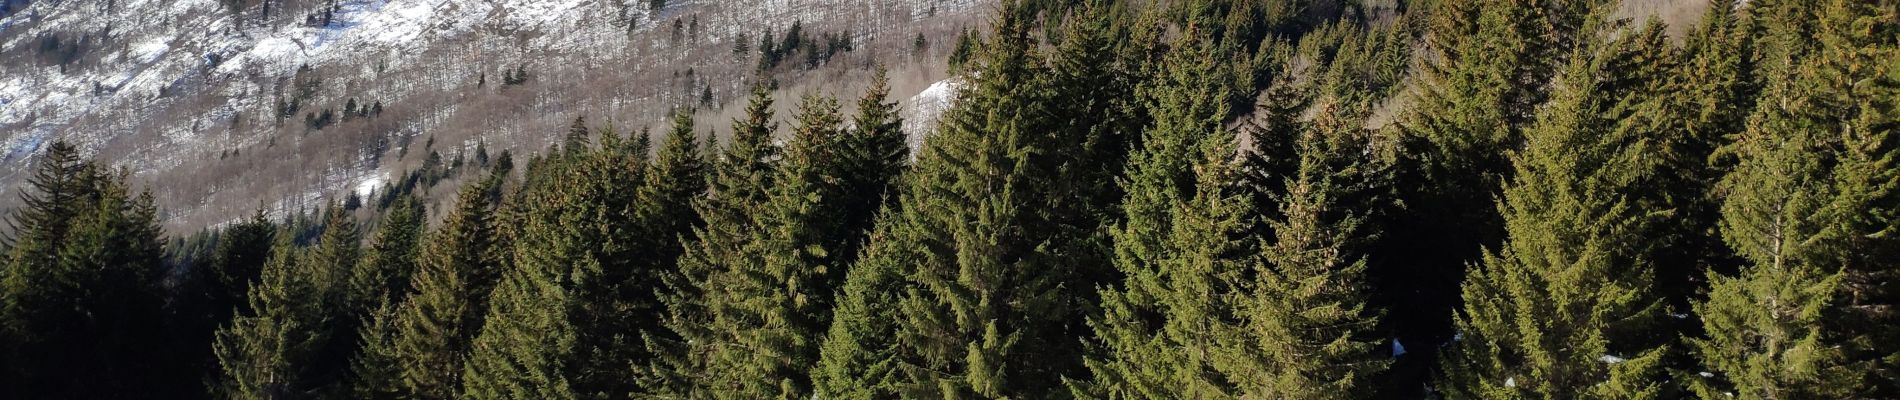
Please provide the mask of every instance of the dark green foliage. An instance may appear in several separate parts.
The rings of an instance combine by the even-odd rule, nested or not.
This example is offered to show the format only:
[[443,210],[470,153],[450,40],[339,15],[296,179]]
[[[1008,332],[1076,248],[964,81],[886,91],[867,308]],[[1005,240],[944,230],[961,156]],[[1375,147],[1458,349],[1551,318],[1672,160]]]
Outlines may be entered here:
[[652,162],[644,162],[645,140],[626,141],[608,131],[598,146],[578,156],[544,161],[530,167],[529,178],[548,180],[523,189],[525,211],[511,223],[518,224],[512,266],[504,273],[490,300],[485,324],[476,339],[463,376],[463,396],[474,398],[597,398],[622,396],[635,391],[635,365],[645,365],[649,355],[642,339],[658,334],[665,310],[656,296],[662,272],[673,268],[681,249],[677,238],[699,223],[688,203],[704,191],[704,164],[689,112],[681,109],[666,144]]
[[391,302],[377,311],[362,333],[363,349],[352,366],[357,379],[353,391],[356,398],[417,398],[440,399],[454,398],[460,386],[463,359],[470,351],[470,342],[482,324],[482,312],[501,269],[506,247],[499,236],[489,192],[497,180],[487,179],[467,186],[459,193],[456,207],[441,228],[431,235],[417,262],[418,268],[413,278],[404,283],[403,289],[408,295],[399,302]]
[[164,366],[164,301],[159,288],[164,256],[155,207],[149,194],[133,195],[124,175],[107,172],[102,166],[80,159],[76,148],[62,141],[50,145],[28,181],[29,190],[20,196],[25,206],[8,220],[14,231],[0,277],[0,349],[0,390],[17,398],[113,398],[145,395],[160,384],[152,370]]
[[1122,206],[1126,221],[1114,230],[1115,266],[1126,279],[1102,294],[1103,316],[1090,321],[1104,354],[1088,364],[1097,380],[1081,391],[1094,398],[1228,398],[1242,395],[1217,364],[1222,342],[1239,340],[1235,302],[1224,295],[1235,291],[1236,273],[1255,260],[1257,249],[1244,235],[1252,202],[1234,188],[1240,169],[1233,159],[1235,137],[1223,127],[1231,112],[1227,99],[1234,90],[1231,67],[1226,64],[1231,48],[1222,48],[1204,32],[1189,32],[1164,59],[1167,66],[1149,95],[1154,122],[1141,136],[1141,146],[1130,156]]
[[1400,363],[1408,376],[1421,376],[1432,363],[1437,346],[1453,338],[1452,312],[1460,303],[1458,292],[1468,264],[1481,257],[1481,249],[1498,246],[1504,236],[1502,218],[1493,204],[1513,172],[1508,155],[1525,143],[1523,132],[1548,98],[1549,83],[1573,51],[1568,44],[1576,35],[1598,35],[1598,31],[1579,33],[1575,22],[1604,1],[1590,0],[1571,2],[1440,0],[1412,7],[1425,17],[1417,23],[1423,37],[1420,60],[1412,81],[1416,88],[1404,110],[1396,118],[1400,167],[1396,185],[1402,209],[1388,214],[1378,250],[1405,264],[1377,267],[1378,292],[1390,295],[1391,328],[1420,362]]
[[[861,233],[868,230],[877,210],[895,204],[896,196],[893,190],[910,164],[909,136],[902,130],[904,123],[897,104],[889,98],[889,82],[886,70],[880,67],[875,70],[869,87],[857,103],[857,113],[850,124],[852,129],[834,142],[838,148],[836,164],[840,200],[829,203],[843,211],[842,226],[851,233]],[[862,236],[854,242],[844,245],[840,251],[843,257],[856,257],[863,240]]]
[[242,313],[229,324],[218,329],[217,344],[214,348],[222,369],[213,392],[222,398],[301,398],[320,388],[314,364],[329,341],[334,320],[323,298],[323,277],[293,243],[293,235],[279,231],[268,262],[247,297],[250,313]]
[[898,200],[900,210],[883,216],[861,261],[851,269],[823,354],[818,385],[820,395],[884,397],[1041,397],[1063,392],[1059,377],[1077,372],[1082,327],[1077,324],[1087,296],[1077,272],[1084,268],[1068,261],[1090,258],[1086,236],[1050,217],[1069,213],[1052,183],[1078,177],[1058,172],[1078,144],[1040,133],[1050,129],[1047,74],[1027,35],[1027,21],[1008,3],[997,22],[999,30],[956,108],[926,145]]
[[1669,231],[1664,222],[1670,206],[1654,198],[1655,191],[1633,191],[1660,170],[1654,160],[1662,160],[1649,145],[1674,132],[1645,129],[1641,124],[1652,121],[1638,100],[1652,98],[1649,85],[1667,71],[1652,68],[1661,31],[1653,28],[1624,35],[1610,43],[1596,44],[1594,39],[1581,44],[1561,77],[1551,104],[1527,132],[1525,149],[1512,155],[1515,171],[1499,205],[1508,235],[1507,243],[1490,253],[1469,272],[1464,288],[1464,307],[1454,322],[1463,336],[1448,349],[1440,388],[1454,398],[1654,398],[1664,394],[1661,364],[1671,333],[1663,325],[1667,301],[1655,287],[1657,253],[1666,246],[1654,240]]
[[421,249],[427,211],[415,197],[403,197],[389,209],[372,237],[372,241],[362,260],[353,267],[348,277],[345,298],[347,304],[345,312],[358,319],[365,319],[369,312],[386,304],[400,303],[407,290],[410,278],[417,271],[416,262]]
[[[1768,61],[1764,67],[1765,89],[1746,128],[1729,151],[1739,161],[1723,181],[1722,237],[1748,262],[1737,275],[1715,274],[1708,300],[1697,304],[1707,336],[1691,340],[1709,374],[1694,389],[1706,398],[1734,395],[1744,398],[1884,398],[1900,394],[1895,365],[1900,361],[1892,285],[1896,207],[1900,207],[1900,170],[1894,163],[1895,140],[1891,135],[1900,124],[1895,99],[1900,90],[1900,42],[1895,41],[1900,25],[1894,2],[1829,1],[1801,15],[1774,17],[1766,53],[1789,58]],[[1795,49],[1804,33],[1820,46],[1810,52]]]
[[[907,132],[886,71],[875,71],[854,115],[815,86],[780,136],[773,115],[773,72],[821,67],[868,37],[796,21],[785,30],[737,34],[734,54],[760,51],[758,85],[725,146],[708,157],[689,109],[677,109],[664,140],[591,127],[579,117],[515,175],[511,155],[418,143],[420,165],[371,194],[348,193],[340,206],[285,210],[281,224],[256,216],[160,242],[161,212],[127,180],[61,142],[35,163],[0,250],[0,398],[724,399],[1043,398],[1333,399],[1900,398],[1900,268],[1900,138],[1900,5],[1893,0],[1715,0],[1700,23],[1673,32],[1659,23],[1612,19],[1658,8],[1600,0],[1242,1],[1010,0],[945,49],[953,105],[928,132]],[[278,119],[305,116],[308,130],[380,115],[381,101],[346,97],[322,110],[317,69],[300,67],[274,102]],[[678,72],[690,104],[716,106],[704,65]],[[698,43],[698,16],[652,14],[672,21],[676,45]],[[55,34],[34,40],[48,53],[75,54],[92,43]],[[436,184],[467,181],[448,212],[431,216],[422,205],[446,197]],[[500,68],[502,86],[526,85],[531,76],[524,63]],[[934,42],[903,29],[901,48],[915,58]],[[315,26],[339,9],[333,3],[305,16]],[[226,1],[237,8],[295,3]]]
[[773,100],[767,82],[757,82],[743,118],[734,121],[734,131],[718,159],[712,163],[707,184],[708,196],[694,200],[691,205],[704,224],[692,231],[676,270],[665,273],[666,291],[662,298],[670,313],[665,324],[671,336],[654,337],[653,351],[662,355],[644,376],[648,392],[683,397],[706,394],[711,389],[715,374],[731,372],[712,369],[709,363],[713,352],[722,351],[713,336],[728,328],[716,327],[710,303],[724,300],[713,296],[721,289],[711,282],[712,276],[756,261],[743,252],[751,232],[757,229],[756,220],[775,176],[780,150],[772,143],[777,124],[772,121]]
[[237,315],[249,312],[246,296],[269,257],[278,227],[265,218],[261,210],[253,216],[215,232],[207,238],[214,243],[209,255],[195,260],[182,260],[173,264],[177,276],[173,285],[170,306],[173,369],[169,378],[178,389],[177,395],[181,397],[203,397],[207,395],[202,381],[215,373],[218,363],[212,348],[217,328],[229,323]]

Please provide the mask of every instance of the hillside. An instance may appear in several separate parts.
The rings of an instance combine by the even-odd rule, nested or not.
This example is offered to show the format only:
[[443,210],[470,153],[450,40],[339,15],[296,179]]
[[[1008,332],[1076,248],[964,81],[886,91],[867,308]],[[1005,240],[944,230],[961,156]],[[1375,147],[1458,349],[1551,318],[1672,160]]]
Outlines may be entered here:
[[[431,150],[449,158],[484,145],[490,151],[536,151],[550,143],[577,116],[629,130],[659,122],[672,106],[699,106],[708,126],[723,126],[724,108],[748,86],[760,52],[735,53],[735,42],[773,33],[775,41],[796,23],[810,40],[847,38],[850,50],[822,48],[823,60],[798,51],[771,71],[789,91],[822,84],[830,94],[846,95],[874,63],[894,69],[897,95],[908,97],[941,78],[941,59],[958,32],[982,22],[979,0],[772,0],[763,2],[590,0],[121,0],[115,1],[41,0],[18,3],[0,19],[0,199],[0,208],[11,204],[33,154],[55,138],[74,142],[84,153],[128,170],[157,194],[168,227],[188,229],[227,222],[260,206],[274,213],[312,207],[356,188],[368,189],[422,163]],[[527,73],[523,83],[503,84],[515,70]],[[933,39],[922,48],[914,47],[918,35]]]

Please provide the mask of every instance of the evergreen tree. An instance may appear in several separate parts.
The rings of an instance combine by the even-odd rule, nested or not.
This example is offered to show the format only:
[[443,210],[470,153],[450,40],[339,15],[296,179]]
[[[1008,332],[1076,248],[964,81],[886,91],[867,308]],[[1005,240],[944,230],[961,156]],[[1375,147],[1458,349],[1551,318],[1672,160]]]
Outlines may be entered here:
[[217,395],[224,398],[241,399],[265,399],[308,398],[314,389],[312,363],[328,340],[332,315],[325,310],[320,277],[292,244],[294,233],[279,232],[269,260],[263,269],[261,278],[252,288],[247,297],[249,312],[240,315],[227,326],[220,329],[214,348],[223,372],[218,379]]
[[499,241],[492,202],[487,193],[498,180],[490,178],[468,185],[458,195],[456,206],[441,229],[430,236],[418,262],[418,271],[405,288],[410,294],[391,310],[375,314],[376,318],[362,334],[364,348],[353,365],[358,381],[354,392],[357,398],[412,398],[443,399],[454,398],[460,382],[463,358],[470,350],[470,341],[482,324],[482,311],[499,272],[504,244]]
[[838,230],[840,208],[831,203],[844,198],[837,183],[836,145],[842,137],[837,101],[824,97],[807,97],[797,113],[798,123],[773,186],[768,191],[768,202],[759,206],[756,228],[750,231],[740,252],[745,260],[711,275],[707,301],[716,332],[708,357],[708,393],[715,398],[806,398],[812,391],[807,368],[818,358],[817,344],[829,322],[830,300],[842,268],[832,267],[843,254],[832,253],[850,233]]
[[487,305],[479,333],[474,337],[463,368],[459,397],[470,399],[578,399],[569,371],[575,363],[578,331],[570,319],[575,281],[594,277],[585,271],[599,269],[598,261],[586,258],[577,241],[581,235],[577,232],[586,217],[574,203],[576,183],[564,166],[530,162],[528,178],[532,184],[520,193],[523,210],[511,218],[512,262],[502,272]]
[[601,370],[615,372],[614,376],[602,376],[609,384],[620,385],[607,394],[615,396],[634,391],[666,393],[681,386],[654,383],[652,371],[664,371],[662,364],[679,365],[678,353],[669,353],[665,341],[674,340],[665,324],[671,314],[665,300],[679,295],[667,292],[681,274],[680,258],[685,251],[685,239],[704,224],[692,204],[707,195],[709,165],[699,144],[691,109],[680,108],[675,111],[672,127],[663,145],[631,195],[631,205],[625,210],[631,223],[626,229],[634,240],[627,248],[630,252],[620,256],[624,278],[609,277],[611,282],[619,282],[619,314],[637,317],[604,315],[600,318],[619,319],[620,326],[605,331],[625,336],[612,339],[626,356],[609,364],[598,364]]
[[0,348],[0,390],[20,398],[78,398],[139,396],[161,384],[151,370],[164,362],[164,301],[159,287],[164,255],[151,196],[131,194],[125,175],[105,172],[100,166],[80,158],[76,148],[64,142],[55,142],[41,159],[20,199],[25,204],[9,221],[15,234],[0,275]]
[[1580,32],[1569,22],[1598,7],[1600,0],[1549,2],[1534,0],[1487,1],[1477,0],[1440,0],[1428,3],[1423,61],[1417,72],[1418,91],[1398,123],[1404,147],[1402,164],[1409,167],[1400,177],[1403,203],[1409,210],[1395,213],[1381,247],[1398,259],[1410,260],[1409,266],[1389,268],[1378,277],[1380,292],[1407,294],[1388,301],[1396,337],[1420,351],[1414,357],[1434,357],[1433,347],[1452,338],[1452,311],[1459,304],[1457,292],[1467,264],[1479,257],[1481,247],[1497,245],[1504,236],[1502,219],[1491,204],[1513,171],[1507,154],[1525,143],[1523,130],[1534,118],[1535,110],[1547,101],[1549,83],[1571,53],[1570,38],[1596,32]]
[[463,396],[474,398],[595,398],[624,396],[634,391],[634,367],[649,362],[639,340],[655,336],[664,312],[656,293],[662,270],[673,268],[680,249],[677,238],[697,223],[688,203],[704,191],[703,165],[689,112],[683,110],[676,116],[675,131],[650,166],[635,153],[646,148],[642,139],[629,143],[610,132],[603,136],[600,146],[576,157],[544,161],[540,167],[531,167],[530,177],[548,179],[524,193],[528,209],[516,218],[514,265],[504,273],[491,298],[486,321],[465,366]]
[[1052,140],[1053,121],[1047,120],[1050,91],[1041,59],[1028,37],[1028,18],[1014,2],[1006,2],[997,21],[998,33],[985,50],[984,60],[935,137],[928,141],[898,200],[898,211],[883,215],[861,261],[852,268],[825,344],[817,383],[820,396],[911,397],[1044,397],[1063,391],[1059,377],[1078,372],[1081,327],[1074,323],[1088,306],[1074,259],[1088,259],[1085,235],[1053,218],[1073,212],[1051,189],[1057,181],[1078,178],[1056,168],[1075,155],[1075,143]]
[[686,244],[676,272],[665,275],[667,292],[663,298],[670,313],[665,327],[676,337],[655,338],[655,353],[662,355],[646,374],[648,390],[688,398],[711,387],[713,373],[722,373],[705,364],[711,352],[719,351],[712,336],[729,328],[715,327],[707,304],[716,289],[709,280],[713,275],[757,261],[745,257],[742,251],[751,231],[756,229],[756,220],[775,173],[779,150],[772,142],[776,124],[773,117],[770,86],[763,81],[756,83],[744,117],[734,121],[734,131],[720,158],[712,163],[708,179],[708,196],[692,201],[693,207],[704,225],[693,230],[692,240]]
[[862,246],[863,232],[868,230],[878,210],[894,204],[896,199],[893,190],[910,162],[909,138],[902,129],[904,124],[897,104],[889,99],[889,83],[887,71],[881,66],[874,71],[870,85],[857,103],[857,113],[853,118],[850,131],[837,141],[840,186],[844,186],[839,195],[846,197],[836,201],[836,207],[843,211],[843,226],[855,234],[859,241],[847,244],[838,250],[842,257],[855,258]]
[[579,154],[590,147],[590,131],[586,124],[585,116],[575,118],[564,137],[562,145],[567,154]]
[[[1578,47],[1561,79],[1553,101],[1526,135],[1525,149],[1513,155],[1514,173],[1498,207],[1504,216],[1508,240],[1469,271],[1464,288],[1464,307],[1454,320],[1462,337],[1447,349],[1439,389],[1456,398],[1654,398],[1662,394],[1660,363],[1667,351],[1665,330],[1660,327],[1667,306],[1653,287],[1655,250],[1649,240],[1661,231],[1660,222],[1667,211],[1631,189],[1634,183],[1654,170],[1643,158],[1651,133],[1621,129],[1628,94],[1639,91],[1620,86],[1639,76],[1626,67],[1642,61],[1621,50],[1655,37],[1632,33],[1607,46],[1588,43]],[[1583,28],[1593,33],[1598,25],[1592,23]]]
[[1257,251],[1244,236],[1252,203],[1235,188],[1240,170],[1233,160],[1233,137],[1223,126],[1231,111],[1227,99],[1235,88],[1225,56],[1230,50],[1221,47],[1205,32],[1190,30],[1168,55],[1151,103],[1154,124],[1143,133],[1139,148],[1130,156],[1123,203],[1124,222],[1113,231],[1116,266],[1125,278],[1118,287],[1102,291],[1103,316],[1091,321],[1103,355],[1089,362],[1096,381],[1078,395],[1111,398],[1227,398],[1239,396],[1232,377],[1217,369],[1219,345],[1239,333],[1234,318],[1236,303],[1223,295],[1234,293],[1234,273],[1244,268]]
[[407,295],[410,278],[416,271],[417,256],[420,252],[426,212],[421,202],[411,195],[403,195],[387,212],[373,237],[372,242],[361,262],[356,264],[349,274],[346,290],[347,312],[351,318],[366,320],[369,313],[385,304],[397,304]]
[[351,287],[351,277],[363,261],[362,236],[353,216],[336,203],[325,205],[324,220],[321,234],[300,265],[303,273],[309,274],[318,296],[315,300],[326,323],[312,327],[324,331],[321,335],[324,340],[312,359],[304,361],[301,366],[308,368],[312,394],[325,397],[336,396],[347,390],[349,361],[359,346],[356,340],[363,321],[359,310],[370,310],[356,306]]
[[[1726,398],[1732,392],[1748,398],[1842,398],[1851,396],[1855,382],[1833,336],[1824,334],[1822,318],[1840,289],[1840,273],[1827,271],[1814,240],[1826,222],[1814,217],[1824,207],[1832,189],[1825,183],[1826,167],[1813,154],[1824,147],[1821,136],[1804,129],[1790,129],[1793,124],[1766,108],[1754,118],[1757,122],[1731,149],[1743,153],[1740,163],[1723,180],[1725,195],[1722,232],[1736,251],[1750,262],[1738,275],[1712,274],[1708,299],[1695,306],[1708,337],[1690,340],[1699,358],[1713,376],[1695,382],[1695,389],[1702,398]],[[1766,99],[1777,100],[1782,94],[1774,92]]]
[[1355,114],[1341,114],[1332,109],[1322,109],[1316,127],[1304,129],[1297,140],[1299,159],[1296,173],[1285,177],[1284,191],[1275,195],[1279,209],[1269,213],[1271,235],[1249,280],[1242,279],[1233,286],[1239,293],[1235,309],[1242,331],[1219,345],[1226,355],[1216,357],[1217,367],[1231,376],[1243,398],[1366,398],[1373,392],[1375,380],[1390,362],[1378,347],[1380,310],[1372,309],[1365,276],[1367,265],[1361,244],[1370,234],[1364,223],[1367,205],[1349,203],[1362,197],[1377,177],[1376,161],[1361,159],[1367,147]]
[[183,269],[173,308],[174,362],[178,363],[170,378],[180,387],[179,397],[205,397],[210,395],[202,381],[218,372],[218,358],[212,351],[218,328],[229,324],[237,316],[251,313],[245,298],[269,259],[278,227],[259,211],[251,217],[219,230],[215,238],[216,243],[208,260],[178,267]]
[[[1900,349],[1896,344],[1892,266],[1896,207],[1900,207],[1900,170],[1894,165],[1892,133],[1900,120],[1895,104],[1900,66],[1879,61],[1900,58],[1900,44],[1893,40],[1900,26],[1893,2],[1832,1],[1813,10],[1812,35],[1819,48],[1803,58],[1786,59],[1792,64],[1776,69],[1774,59],[1765,63],[1767,89],[1745,131],[1732,148],[1740,162],[1724,180],[1723,237],[1749,263],[1736,275],[1714,275],[1708,300],[1697,305],[1708,337],[1692,340],[1704,366],[1713,372],[1694,386],[1706,398],[1735,395],[1745,398],[1821,397],[1880,398],[1900,394],[1893,371]],[[1793,25],[1799,16],[1772,23]],[[1769,51],[1799,54],[1783,48]]]

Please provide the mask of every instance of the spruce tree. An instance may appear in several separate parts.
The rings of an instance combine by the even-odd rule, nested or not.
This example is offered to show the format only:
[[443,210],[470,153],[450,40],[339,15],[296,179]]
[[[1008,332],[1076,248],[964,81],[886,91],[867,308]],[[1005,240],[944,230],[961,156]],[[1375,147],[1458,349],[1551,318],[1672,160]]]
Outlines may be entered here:
[[336,203],[325,205],[322,233],[302,261],[300,271],[308,274],[318,296],[315,300],[324,316],[324,324],[311,327],[324,331],[320,335],[324,340],[312,359],[303,362],[302,366],[308,368],[312,393],[323,396],[335,396],[348,390],[349,361],[359,347],[357,341],[363,320],[353,299],[350,284],[352,274],[364,260],[361,232],[350,212]]
[[178,380],[179,397],[205,397],[210,395],[202,381],[217,373],[218,359],[212,351],[218,329],[230,323],[236,316],[250,313],[246,295],[269,259],[278,227],[259,210],[251,217],[218,230],[211,256],[196,263],[184,266],[173,304],[174,367],[172,379]]
[[677,282],[682,270],[679,262],[686,247],[684,243],[703,222],[694,209],[693,202],[707,195],[709,165],[700,146],[691,109],[681,108],[674,112],[672,127],[659,151],[631,194],[632,202],[624,211],[628,217],[629,253],[619,256],[624,278],[611,278],[613,282],[623,282],[617,290],[621,295],[617,312],[634,318],[619,317],[621,326],[609,332],[626,336],[614,339],[624,349],[625,359],[599,365],[601,369],[617,372],[617,376],[602,376],[625,390],[608,394],[615,395],[632,391],[665,393],[678,385],[654,387],[650,371],[663,371],[666,357],[678,355],[666,353],[664,341],[673,339],[666,324],[670,314],[667,299],[678,298],[679,294],[670,292],[669,278]]
[[[1900,44],[1893,40],[1900,27],[1893,2],[1832,1],[1813,10],[1812,40],[1822,46],[1808,54],[1770,48],[1768,54],[1795,54],[1784,67],[1765,68],[1768,86],[1746,130],[1731,149],[1740,161],[1724,180],[1723,237],[1748,263],[1737,275],[1714,274],[1708,300],[1696,305],[1708,336],[1691,341],[1709,373],[1693,387],[1706,398],[1731,395],[1746,398],[1822,397],[1877,398],[1896,396],[1895,360],[1899,360],[1891,284],[1896,274],[1892,266],[1896,207],[1900,207],[1900,171],[1894,164],[1892,134],[1900,117],[1895,111],[1897,65],[1879,63],[1900,56]],[[1775,24],[1793,25],[1802,18],[1782,16]],[[1772,41],[1771,48],[1790,45]]]
[[1088,364],[1096,379],[1077,394],[1102,398],[1239,397],[1226,370],[1212,373],[1223,350],[1217,347],[1239,332],[1233,319],[1235,303],[1224,295],[1234,293],[1233,275],[1254,258],[1256,250],[1244,235],[1253,204],[1235,188],[1241,170],[1233,161],[1233,136],[1223,126],[1231,111],[1226,97],[1235,89],[1224,55],[1229,53],[1204,32],[1190,30],[1168,55],[1151,101],[1154,124],[1141,134],[1140,147],[1130,156],[1122,205],[1125,220],[1113,232],[1116,268],[1124,275],[1124,282],[1101,293],[1103,315],[1091,321],[1103,353]]
[[409,293],[399,304],[377,313],[362,335],[364,348],[352,366],[357,378],[354,395],[359,398],[409,398],[442,399],[454,398],[460,382],[463,359],[470,350],[470,342],[482,323],[482,314],[501,267],[504,245],[499,240],[493,206],[487,192],[499,179],[484,179],[463,188],[456,201],[456,206],[441,229],[429,236],[418,260],[418,271],[403,289]]
[[734,130],[719,159],[712,163],[708,178],[708,195],[691,203],[704,225],[694,229],[680,259],[678,270],[665,275],[666,292],[662,299],[668,308],[666,327],[671,335],[655,338],[653,352],[661,356],[643,373],[647,392],[689,397],[711,382],[712,371],[705,363],[709,353],[716,350],[712,336],[727,328],[714,326],[706,303],[715,301],[709,280],[712,275],[755,261],[743,257],[741,251],[756,225],[755,220],[774,176],[779,150],[772,142],[776,124],[773,120],[773,101],[769,85],[763,81],[756,83],[743,117],[734,121]]
[[406,294],[410,278],[415,272],[424,229],[426,212],[419,200],[410,195],[404,195],[388,210],[373,236],[371,244],[360,262],[355,265],[348,277],[346,290],[347,312],[352,319],[367,320],[368,313],[386,304],[398,304]]
[[1056,181],[1077,178],[1056,168],[1075,154],[1075,143],[1052,140],[1047,99],[1050,92],[1041,58],[1028,38],[1028,18],[1014,2],[1005,2],[996,25],[998,29],[970,83],[936,135],[927,141],[898,201],[898,211],[884,215],[876,227],[863,259],[850,270],[844,294],[824,346],[818,385],[820,396],[917,397],[1043,397],[1062,392],[1060,377],[1078,372],[1081,327],[1075,324],[1090,297],[1080,285],[1079,266],[1070,261],[1087,258],[1086,234],[1054,217],[1072,212],[1050,189]]
[[320,277],[292,242],[294,234],[280,231],[261,277],[247,296],[249,312],[240,315],[227,326],[220,329],[214,348],[222,370],[215,392],[219,397],[237,399],[273,399],[309,397],[316,387],[312,364],[330,338],[328,329],[334,316],[326,310]]
[[530,179],[547,179],[523,194],[528,209],[515,219],[513,266],[504,273],[491,298],[485,324],[464,367],[463,395],[472,398],[593,398],[625,396],[635,391],[635,366],[649,362],[641,340],[655,336],[664,312],[656,292],[662,271],[672,268],[681,248],[677,239],[698,222],[688,203],[704,191],[703,165],[689,112],[682,110],[675,118],[675,130],[656,158],[648,164],[636,154],[645,141],[626,142],[608,131],[599,146],[574,157],[546,161],[531,170]]
[[502,271],[488,303],[479,332],[472,340],[470,352],[464,362],[459,397],[471,399],[578,399],[569,375],[571,367],[576,364],[577,329],[569,319],[577,280],[593,278],[594,274],[585,274],[586,268],[598,269],[598,261],[586,258],[576,242],[580,236],[577,232],[586,217],[574,204],[573,179],[564,166],[530,165],[528,180],[543,180],[520,194],[524,210],[509,220],[515,227],[511,237],[513,245],[510,265]]
[[0,332],[0,344],[4,345],[0,366],[5,368],[4,390],[12,397],[55,394],[59,389],[31,384],[42,379],[39,369],[53,361],[36,350],[46,347],[38,343],[59,338],[43,337],[69,318],[54,314],[55,305],[74,297],[69,284],[44,284],[55,282],[73,282],[72,272],[61,269],[59,254],[76,219],[87,210],[87,202],[96,195],[99,173],[95,167],[81,158],[76,147],[59,140],[49,146],[26,182],[27,190],[19,196],[23,206],[7,218],[12,237],[8,237],[5,269],[0,271]]
[[830,298],[842,270],[833,266],[843,254],[833,253],[845,238],[856,235],[840,231],[838,201],[845,197],[838,186],[837,143],[843,137],[837,101],[827,97],[807,97],[799,107],[798,122],[766,202],[758,207],[757,225],[744,241],[743,261],[712,275],[708,303],[716,331],[708,357],[708,390],[712,398],[804,398],[813,393],[807,368],[818,358],[817,345],[829,322]]
[[106,172],[98,165],[80,158],[76,147],[57,141],[47,151],[27,183],[29,190],[20,196],[25,206],[10,220],[16,236],[0,275],[0,340],[0,368],[0,391],[22,398],[75,398],[140,396],[161,384],[152,370],[164,363],[164,302],[159,285],[164,256],[152,198],[147,194],[132,195],[126,175]]
[[[1707,337],[1690,340],[1709,377],[1694,381],[1693,387],[1703,399],[1727,398],[1731,392],[1749,398],[1849,397],[1856,383],[1838,347],[1838,338],[1823,329],[1823,321],[1840,288],[1840,273],[1829,270],[1815,239],[1826,222],[1815,217],[1833,192],[1824,180],[1828,169],[1814,153],[1825,148],[1819,133],[1797,128],[1769,106],[1753,118],[1753,126],[1730,150],[1741,153],[1741,160],[1723,180],[1724,198],[1722,232],[1734,250],[1749,262],[1738,275],[1711,274],[1708,298],[1694,307]],[[1781,89],[1771,89],[1765,100],[1781,100]]]
[[[1632,33],[1607,46],[1587,42],[1578,47],[1561,78],[1552,103],[1527,133],[1525,149],[1513,155],[1514,172],[1498,206],[1509,238],[1469,271],[1464,287],[1464,306],[1454,319],[1461,336],[1446,351],[1439,388],[1450,398],[1652,398],[1662,395],[1661,358],[1667,353],[1667,331],[1660,326],[1667,310],[1662,297],[1654,290],[1655,254],[1650,240],[1660,231],[1665,210],[1633,190],[1633,183],[1656,168],[1637,155],[1650,151],[1641,144],[1655,139],[1619,127],[1630,89],[1617,86],[1639,76],[1624,67],[1634,59],[1619,49],[1642,43],[1646,35]],[[1595,22],[1583,28],[1594,32]]]
[[842,257],[856,258],[865,235],[879,209],[895,204],[896,197],[893,191],[910,162],[909,138],[903,130],[904,123],[897,104],[889,99],[890,90],[887,70],[880,66],[874,72],[869,86],[857,103],[857,113],[852,119],[850,131],[837,141],[840,185],[844,186],[841,195],[846,197],[836,201],[836,206],[843,211],[843,226],[858,237],[858,241],[847,245],[838,250]]
[[1549,2],[1533,0],[1439,0],[1428,4],[1423,61],[1416,72],[1418,89],[1398,123],[1404,149],[1400,164],[1408,167],[1400,177],[1403,203],[1409,210],[1395,214],[1381,250],[1411,261],[1408,267],[1383,269],[1378,291],[1385,293],[1411,293],[1400,300],[1389,300],[1395,336],[1418,351],[1415,357],[1435,357],[1432,349],[1452,338],[1452,311],[1459,304],[1457,293],[1467,263],[1479,258],[1481,247],[1497,245],[1504,235],[1502,219],[1491,204],[1513,171],[1507,154],[1525,143],[1524,131],[1549,96],[1548,84],[1571,52],[1568,38],[1597,34],[1577,31],[1569,22],[1593,8],[1600,0]]
[[1379,178],[1376,160],[1363,160],[1368,144],[1355,114],[1324,107],[1312,128],[1302,129],[1295,144],[1299,158],[1296,170],[1273,196],[1278,208],[1267,213],[1270,238],[1263,244],[1261,260],[1233,286],[1238,298],[1234,307],[1241,331],[1219,344],[1225,354],[1216,358],[1216,366],[1233,379],[1242,398],[1367,398],[1373,393],[1377,379],[1390,362],[1380,347],[1380,311],[1371,306],[1366,278],[1367,264],[1362,244],[1372,235],[1365,223],[1370,204],[1356,204]]

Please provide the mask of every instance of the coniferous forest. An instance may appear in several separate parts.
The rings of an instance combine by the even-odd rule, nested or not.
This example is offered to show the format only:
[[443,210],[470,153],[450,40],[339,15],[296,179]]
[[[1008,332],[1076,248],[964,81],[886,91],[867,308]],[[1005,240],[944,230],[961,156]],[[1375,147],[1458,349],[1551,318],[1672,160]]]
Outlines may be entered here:
[[278,216],[254,215],[194,235],[160,231],[160,208],[121,172],[61,142],[41,152],[0,250],[0,397],[18,399],[213,398],[250,399],[1419,399],[1888,399],[1900,397],[1900,7],[1896,0],[1717,0],[1692,27],[1621,16],[1614,0],[1421,0],[1381,9],[1350,2],[1276,0],[1002,0],[987,28],[959,44],[957,102],[919,147],[912,148],[882,73],[865,93],[778,98],[764,73],[729,133],[703,130],[683,108],[665,130],[625,132],[577,120],[558,146],[525,158],[480,156],[444,211],[406,193]]

